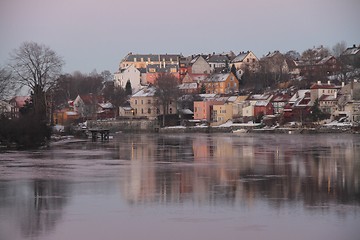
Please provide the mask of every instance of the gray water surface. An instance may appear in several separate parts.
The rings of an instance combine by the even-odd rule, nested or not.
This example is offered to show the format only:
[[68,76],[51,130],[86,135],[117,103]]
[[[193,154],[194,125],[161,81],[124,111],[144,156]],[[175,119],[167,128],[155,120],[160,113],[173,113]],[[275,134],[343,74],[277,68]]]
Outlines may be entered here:
[[0,153],[0,239],[36,239],[88,239],[114,239],[139,240],[144,239],[171,240],[184,239],[229,240],[248,239],[267,240],[296,239],[357,240],[360,235],[360,135],[283,135],[187,134],[169,135],[147,134],[119,134],[107,142],[98,142],[71,140],[53,143],[49,149],[33,151],[13,151]]

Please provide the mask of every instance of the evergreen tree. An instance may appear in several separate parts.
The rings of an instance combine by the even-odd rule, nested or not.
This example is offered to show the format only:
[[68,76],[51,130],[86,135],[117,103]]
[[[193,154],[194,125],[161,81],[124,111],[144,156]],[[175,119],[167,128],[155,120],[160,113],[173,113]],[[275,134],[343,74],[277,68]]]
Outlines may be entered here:
[[310,114],[311,119],[313,122],[325,119],[326,118],[326,114],[324,114],[321,110],[319,106],[319,101],[320,100],[316,99],[313,105],[310,110],[311,116]]
[[[237,71],[235,65],[233,64],[230,71],[234,74],[235,77],[237,77]],[[238,78],[238,80],[239,80],[239,79]]]
[[205,94],[206,92],[206,88],[204,83],[202,83],[200,91],[200,94]]
[[132,94],[132,88],[130,80],[128,80],[125,87],[125,91],[127,96],[131,96]]

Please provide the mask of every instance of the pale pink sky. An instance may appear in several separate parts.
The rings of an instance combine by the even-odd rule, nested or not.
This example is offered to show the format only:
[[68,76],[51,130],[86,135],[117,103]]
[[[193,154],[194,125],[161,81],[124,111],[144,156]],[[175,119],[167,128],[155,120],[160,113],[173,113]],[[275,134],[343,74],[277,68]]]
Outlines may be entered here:
[[283,52],[294,49],[301,52],[314,46],[322,45],[331,47],[338,42],[345,41],[349,46],[360,43],[360,0],[250,0],[176,0],[20,0],[0,0],[0,66],[5,65],[10,51],[25,41],[33,41],[48,45],[65,59],[64,73],[79,70],[85,73],[95,69],[99,72],[105,70],[116,71],[120,60],[129,52],[140,53],[181,53],[185,55],[228,51],[232,50],[237,53],[240,51],[251,50],[260,58],[269,51],[279,50]]

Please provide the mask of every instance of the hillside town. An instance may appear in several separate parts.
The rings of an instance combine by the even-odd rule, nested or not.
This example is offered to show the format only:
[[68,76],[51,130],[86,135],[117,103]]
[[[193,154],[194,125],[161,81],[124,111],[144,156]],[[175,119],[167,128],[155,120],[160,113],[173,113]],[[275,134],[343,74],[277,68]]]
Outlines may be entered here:
[[[89,121],[109,120],[113,121],[156,121],[161,127],[170,126],[195,126],[204,124],[208,126],[220,126],[227,123],[261,123],[265,126],[275,126],[296,123],[302,126],[332,124],[337,123],[348,126],[359,126],[360,119],[360,46],[353,45],[335,56],[324,46],[315,47],[300,54],[295,51],[284,53],[277,51],[271,52],[259,59],[252,51],[242,51],[236,55],[233,51],[220,53],[186,55],[178,54],[141,54],[129,53],[120,61],[118,70],[106,80],[102,79],[104,85],[96,91],[78,95],[72,99],[63,99],[51,107],[50,116],[53,125],[68,126]],[[0,114],[13,118],[18,117],[19,112],[30,96],[17,96],[8,101],[0,101]],[[165,108],[158,95],[159,87],[157,83],[160,76],[176,80],[173,85],[167,87],[176,88]],[[120,101],[114,101],[114,97],[106,97],[106,90],[109,86],[113,93],[117,89],[124,90],[118,94],[127,95]],[[164,122],[159,121],[164,115]]]

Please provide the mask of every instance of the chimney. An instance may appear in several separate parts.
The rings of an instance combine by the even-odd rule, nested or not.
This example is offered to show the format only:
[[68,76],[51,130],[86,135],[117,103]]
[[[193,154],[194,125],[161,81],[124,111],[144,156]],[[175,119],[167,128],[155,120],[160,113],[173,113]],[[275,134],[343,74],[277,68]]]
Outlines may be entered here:
[[356,44],[353,44],[353,48],[356,48]]
[[337,99],[337,91],[335,91],[334,94],[334,98]]
[[344,87],[345,85],[345,83],[343,81],[341,86]]
[[330,81],[328,80],[327,84],[328,82],[328,85],[330,85]]
[[321,85],[321,81],[317,81],[317,84],[320,85]]

